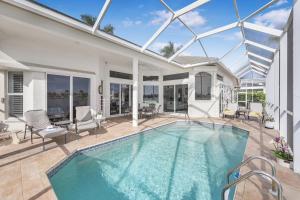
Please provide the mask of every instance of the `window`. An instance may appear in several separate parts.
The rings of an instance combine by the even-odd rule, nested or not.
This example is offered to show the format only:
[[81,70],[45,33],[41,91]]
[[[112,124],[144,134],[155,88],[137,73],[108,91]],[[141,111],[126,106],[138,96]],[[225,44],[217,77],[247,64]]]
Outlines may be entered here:
[[23,73],[21,72],[8,72],[8,91],[9,111],[9,116],[22,116],[23,114]]
[[159,76],[143,76],[143,81],[158,81],[159,80]]
[[131,80],[133,79],[133,75],[131,74],[124,73],[115,71],[110,71],[110,77],[114,78],[118,78]]
[[50,120],[53,121],[57,121],[69,119],[70,115],[70,76],[52,75],[48,74],[47,77],[47,112]]
[[211,76],[209,73],[203,72],[199,72],[201,73],[196,74],[195,79],[195,99],[198,100],[210,100],[211,98]]
[[184,79],[189,77],[189,73],[187,71],[186,73],[182,73],[176,74],[167,75],[163,76],[163,81],[168,81],[173,80]]
[[143,101],[146,102],[159,102],[159,87],[154,85],[144,85],[143,94]]

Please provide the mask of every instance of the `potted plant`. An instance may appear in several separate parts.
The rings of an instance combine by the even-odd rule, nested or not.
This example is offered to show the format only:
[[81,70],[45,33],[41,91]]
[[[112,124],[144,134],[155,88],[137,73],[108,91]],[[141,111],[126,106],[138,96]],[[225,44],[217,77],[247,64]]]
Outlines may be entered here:
[[283,137],[277,136],[272,141],[273,144],[275,148],[275,149],[271,151],[273,151],[273,155],[276,157],[277,163],[281,165],[282,166],[289,168],[292,168],[293,162],[293,156],[291,151],[288,145],[285,141]]
[[265,128],[272,129],[274,129],[275,123],[275,121],[273,117],[271,116],[267,116],[265,120]]

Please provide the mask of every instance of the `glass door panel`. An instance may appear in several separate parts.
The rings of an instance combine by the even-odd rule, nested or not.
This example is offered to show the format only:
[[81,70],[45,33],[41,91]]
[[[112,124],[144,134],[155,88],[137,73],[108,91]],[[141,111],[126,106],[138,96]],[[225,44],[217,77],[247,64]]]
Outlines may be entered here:
[[119,114],[120,112],[120,84],[116,84],[112,83],[110,85],[110,115],[112,115]]
[[74,109],[78,106],[89,106],[90,104],[90,80],[89,78],[73,77],[73,120],[75,119],[76,115],[76,109]]
[[130,100],[130,85],[123,85],[122,83],[121,88],[121,113],[124,113],[128,112],[130,107],[131,107]]
[[70,76],[52,75],[48,74],[47,77],[47,112],[50,120],[53,121],[59,121],[69,119],[70,115]]
[[174,85],[170,85],[168,86],[164,86],[164,112],[174,112]]
[[184,112],[184,113],[188,111],[188,85],[186,84],[182,85],[176,85],[175,88],[175,93],[176,99],[175,97],[176,112]]

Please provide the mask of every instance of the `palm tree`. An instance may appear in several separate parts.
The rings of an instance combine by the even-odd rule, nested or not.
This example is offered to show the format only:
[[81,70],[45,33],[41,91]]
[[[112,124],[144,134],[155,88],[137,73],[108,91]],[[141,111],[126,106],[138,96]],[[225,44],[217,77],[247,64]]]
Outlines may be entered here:
[[178,51],[182,46],[180,46],[176,48],[175,47],[174,43],[170,41],[169,41],[167,45],[163,47],[160,51],[164,57],[168,58],[170,57]]
[[93,26],[95,23],[97,19],[95,16],[90,15],[86,14],[81,14],[83,15],[80,15],[82,21],[91,26]]
[[103,31],[109,34],[113,35],[114,33],[115,28],[110,24],[109,24],[105,26],[104,25]]
[[[97,17],[87,14],[83,14],[80,16],[82,21],[91,26],[93,26],[95,23],[97,19]],[[105,26],[104,27],[102,30],[107,33],[113,35],[114,33],[115,27],[114,29],[113,25],[109,24]]]

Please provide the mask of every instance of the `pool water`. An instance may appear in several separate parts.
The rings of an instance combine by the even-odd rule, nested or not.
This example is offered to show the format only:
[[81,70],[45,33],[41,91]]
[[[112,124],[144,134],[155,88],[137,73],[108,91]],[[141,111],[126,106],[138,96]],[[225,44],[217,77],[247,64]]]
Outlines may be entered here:
[[208,124],[210,123],[188,122],[179,121],[140,133],[129,137],[125,140],[116,141],[106,144],[83,150],[71,159],[66,162],[62,167],[49,177],[53,188],[59,200],[73,200],[77,199],[88,200],[100,199],[107,200],[157,200],[161,199],[182,200],[217,200],[221,199],[221,191],[226,182],[226,174],[229,169],[235,166],[242,161],[248,136],[248,132],[234,127]]

